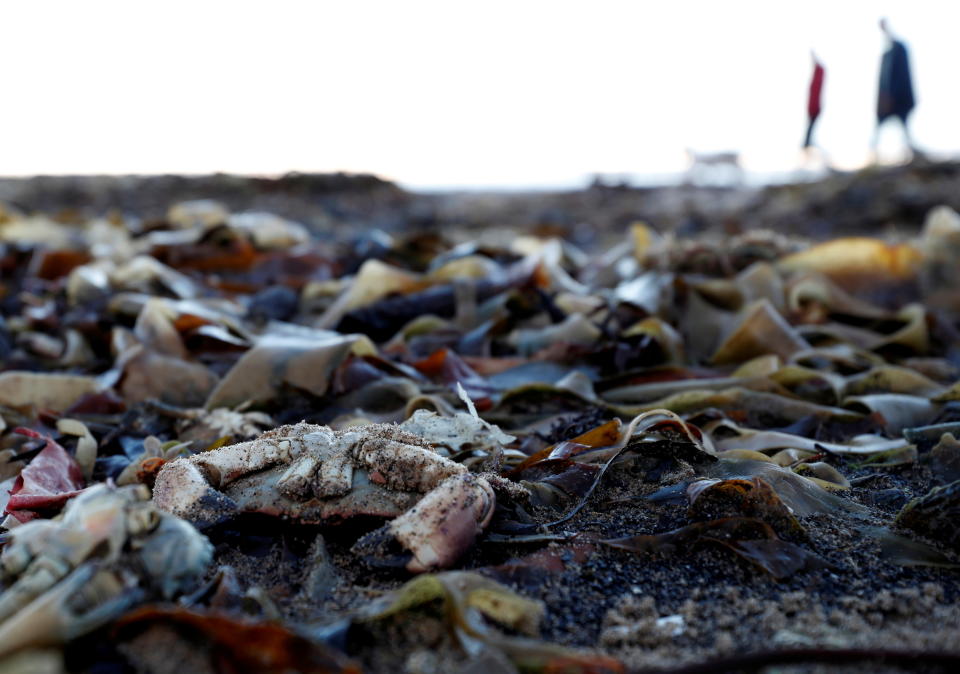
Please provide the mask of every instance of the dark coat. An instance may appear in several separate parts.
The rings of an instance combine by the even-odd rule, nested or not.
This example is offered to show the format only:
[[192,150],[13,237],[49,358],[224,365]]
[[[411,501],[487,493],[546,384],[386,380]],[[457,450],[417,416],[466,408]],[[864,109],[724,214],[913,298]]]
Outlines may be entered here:
[[883,55],[881,65],[878,95],[877,112],[878,121],[882,121],[892,115],[905,119],[914,107],[915,103],[907,50],[903,43],[899,41],[893,41],[892,45]]
[[816,119],[819,115],[821,111],[821,97],[825,74],[823,66],[818,62],[815,65],[809,88],[808,105],[808,118],[812,120]]

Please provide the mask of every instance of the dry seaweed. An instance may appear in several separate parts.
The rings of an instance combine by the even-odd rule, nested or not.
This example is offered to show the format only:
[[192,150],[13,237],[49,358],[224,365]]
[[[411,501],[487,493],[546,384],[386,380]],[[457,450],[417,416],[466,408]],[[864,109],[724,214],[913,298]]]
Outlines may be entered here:
[[640,535],[601,541],[605,545],[636,553],[675,555],[680,554],[692,554],[696,546],[707,543],[723,546],[742,558],[758,566],[777,580],[786,580],[801,571],[828,568],[828,564],[818,556],[795,544],[780,539],[770,524],[758,519],[746,517],[729,517],[703,522],[697,522],[666,533]]
[[[760,231],[689,238],[641,224],[589,232],[545,225],[528,237],[490,227],[356,236],[266,213],[247,203],[239,211],[202,199],[174,205],[153,220],[122,216],[58,219],[0,206],[0,360],[0,491],[13,541],[21,520],[56,527],[60,511],[110,479],[188,501],[202,482],[199,506],[214,506],[216,560],[236,567],[219,604],[203,594],[188,609],[141,608],[163,572],[147,563],[112,586],[136,612],[111,629],[123,658],[170,672],[143,654],[164,644],[212,669],[349,669],[353,662],[375,671],[617,671],[623,667],[599,652],[604,611],[638,590],[676,608],[693,586],[715,604],[724,585],[738,585],[756,601],[780,601],[768,586],[802,590],[828,621],[839,586],[869,594],[936,581],[956,600],[957,510],[960,306],[953,291],[960,215],[939,209],[919,236],[906,242],[852,236],[819,243]],[[352,439],[349,469],[332,445],[320,443],[309,457],[288,455],[300,421]],[[403,542],[455,540],[457,552],[413,565]],[[428,475],[439,463],[460,476],[445,498]],[[371,435],[407,433],[372,461]],[[90,569],[57,574],[60,589],[101,573]],[[665,628],[649,636],[688,645],[711,636],[666,633]],[[195,467],[200,481],[163,478],[172,465]],[[257,528],[242,510],[284,515]],[[407,579],[435,563],[460,570]],[[745,627],[735,633],[746,649],[762,647]],[[756,566],[782,583],[750,583]],[[107,540],[120,540],[119,525],[103,520]],[[66,622],[56,632],[76,646],[76,634]],[[338,476],[336,495],[314,486]],[[436,514],[429,528],[407,512]],[[93,661],[113,647],[100,638]],[[277,496],[278,483],[303,487]],[[257,621],[241,610],[260,606]]]

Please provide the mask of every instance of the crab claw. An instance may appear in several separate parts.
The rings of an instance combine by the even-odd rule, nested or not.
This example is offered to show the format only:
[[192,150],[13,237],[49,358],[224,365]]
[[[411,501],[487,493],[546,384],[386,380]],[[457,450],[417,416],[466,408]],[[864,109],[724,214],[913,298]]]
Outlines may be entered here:
[[189,521],[199,528],[209,527],[228,518],[238,510],[236,503],[211,485],[206,475],[196,463],[183,459],[179,459],[165,465],[158,475],[153,494],[154,504],[159,508]]
[[26,606],[0,626],[0,659],[23,648],[58,646],[71,639],[94,630],[109,622],[143,599],[144,593],[133,580],[100,568],[96,562],[87,562],[79,567],[55,586]]
[[288,463],[299,454],[303,444],[301,438],[309,435],[321,435],[326,439],[331,434],[319,427],[306,424],[278,428],[253,441],[240,443],[165,463],[157,475],[153,493],[155,506],[189,521],[198,527],[203,528],[222,522],[238,511],[237,503],[219,491],[240,477],[284,463]]
[[[425,496],[412,508],[383,527],[361,538],[354,547],[355,552],[362,554],[374,565],[387,566],[404,566],[408,571],[416,573],[450,566],[472,545],[476,537],[489,523],[495,507],[495,497],[493,489],[485,479],[471,474],[462,474],[447,478]],[[399,552],[402,547],[403,554],[390,554],[391,550]]]

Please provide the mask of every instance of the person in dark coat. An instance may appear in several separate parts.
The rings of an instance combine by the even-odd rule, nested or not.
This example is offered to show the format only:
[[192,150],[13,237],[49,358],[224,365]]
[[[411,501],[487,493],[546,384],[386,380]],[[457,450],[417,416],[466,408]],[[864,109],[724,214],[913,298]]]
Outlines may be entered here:
[[908,124],[909,116],[915,105],[915,100],[907,50],[904,43],[894,38],[884,18],[880,22],[880,27],[887,39],[888,47],[882,57],[878,90],[877,111],[877,125],[873,140],[873,147],[875,152],[880,128],[884,122],[893,117],[900,120],[906,142],[911,151],[917,154],[911,137]]
[[821,112],[821,99],[825,73],[823,66],[817,58],[815,53],[811,52],[814,68],[810,84],[809,91],[807,108],[808,116],[808,125],[803,147],[806,151],[813,145],[812,140],[812,136],[814,125],[818,118]]

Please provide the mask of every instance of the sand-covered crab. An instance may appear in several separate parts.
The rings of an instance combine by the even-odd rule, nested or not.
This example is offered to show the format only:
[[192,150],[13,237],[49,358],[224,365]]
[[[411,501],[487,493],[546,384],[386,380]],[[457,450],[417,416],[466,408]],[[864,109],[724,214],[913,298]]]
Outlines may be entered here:
[[478,443],[494,450],[510,437],[478,418],[464,413],[451,417],[440,417],[431,412],[419,411],[402,425],[374,424],[338,431],[305,423],[277,428],[251,440],[167,463],[157,477],[153,498],[157,506],[204,527],[217,523],[239,512],[257,512],[291,517],[306,523],[330,523],[360,515],[390,518],[389,524],[358,541],[356,551],[381,556],[395,542],[408,554],[402,556],[406,569],[416,572],[449,566],[469,547],[491,519],[496,502],[495,489],[519,495],[522,488],[491,473],[470,473],[465,466],[439,453],[453,443],[462,447],[464,434],[475,434]]
[[115,487],[103,483],[88,489],[70,501],[56,520],[35,520],[13,529],[0,557],[0,571],[6,587],[0,596],[0,656],[28,647],[58,645],[102,626],[140,601],[153,598],[170,599],[187,590],[201,577],[212,558],[213,549],[207,539],[188,523],[157,509],[149,500],[149,490],[143,486]]

